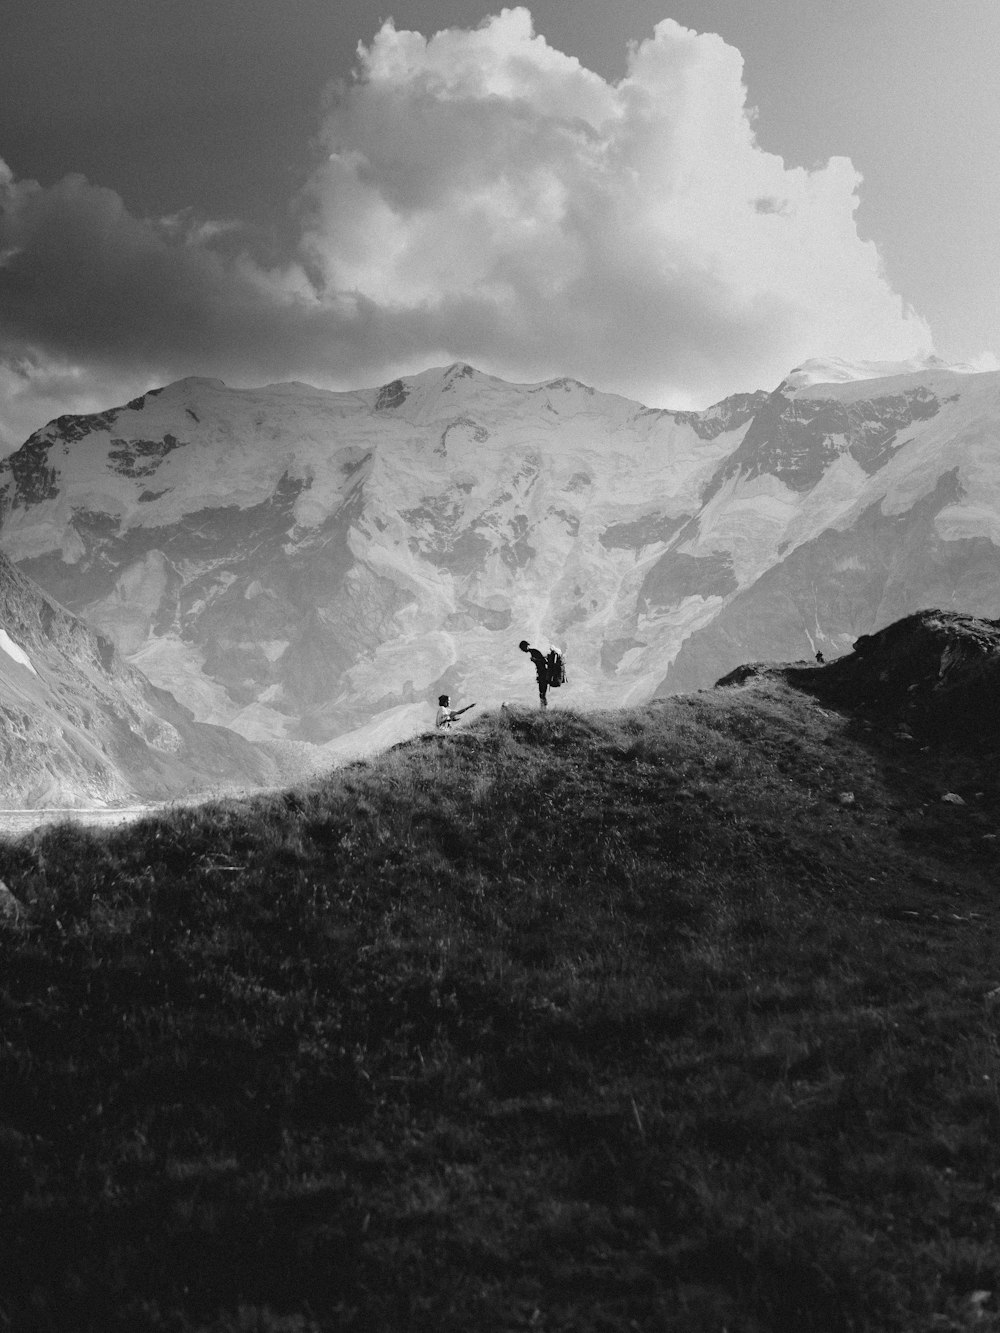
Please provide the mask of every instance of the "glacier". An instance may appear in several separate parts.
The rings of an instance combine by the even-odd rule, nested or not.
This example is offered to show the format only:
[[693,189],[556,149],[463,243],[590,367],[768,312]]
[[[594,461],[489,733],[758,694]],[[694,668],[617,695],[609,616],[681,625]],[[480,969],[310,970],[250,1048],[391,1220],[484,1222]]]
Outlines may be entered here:
[[0,548],[47,593],[105,635],[156,685],[173,692],[197,717],[318,764],[363,754],[430,727],[438,693],[485,707],[535,701],[534,681],[517,641],[551,639],[565,647],[570,680],[553,705],[612,706],[708,685],[747,658],[837,655],[857,638],[927,604],[996,616],[1000,583],[1000,373],[947,367],[934,360],[900,365],[805,362],[774,389],[735,395],[701,412],[656,409],[564,379],[516,386],[461,363],[340,394],[296,383],[235,390],[217,380],[185,379],[98,415],[56,419],[0,464]]

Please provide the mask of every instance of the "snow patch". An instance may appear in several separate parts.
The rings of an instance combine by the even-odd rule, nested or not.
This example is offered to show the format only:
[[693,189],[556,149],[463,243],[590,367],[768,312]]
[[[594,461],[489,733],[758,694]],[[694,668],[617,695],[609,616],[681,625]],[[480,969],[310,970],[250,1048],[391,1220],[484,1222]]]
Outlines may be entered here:
[[849,361],[838,358],[808,360],[792,370],[779,387],[784,390],[804,389],[817,385],[826,385],[918,375],[926,371],[946,371],[963,374],[977,373],[975,367],[964,363],[949,364],[933,354],[899,361]]
[[25,667],[33,674],[38,674],[26,652],[12,640],[6,630],[0,629],[0,648],[16,662]]
[[995,508],[977,504],[957,504],[942,509],[936,517],[934,527],[941,540],[954,541],[984,537],[1000,548],[1000,515]]

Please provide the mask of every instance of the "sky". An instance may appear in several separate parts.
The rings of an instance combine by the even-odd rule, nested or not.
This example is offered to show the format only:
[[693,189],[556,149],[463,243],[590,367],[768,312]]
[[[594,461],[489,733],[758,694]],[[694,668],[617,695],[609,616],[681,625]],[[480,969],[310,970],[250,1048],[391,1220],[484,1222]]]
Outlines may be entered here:
[[983,0],[537,0],[530,8],[453,0],[6,0],[0,59],[0,455],[57,414],[98,410],[185,375],[206,375],[239,387],[294,379],[331,388],[363,387],[459,359],[517,382],[565,376],[657,406],[700,408],[736,392],[772,387],[805,359],[904,360],[929,356],[995,369],[1000,345],[1000,4]]

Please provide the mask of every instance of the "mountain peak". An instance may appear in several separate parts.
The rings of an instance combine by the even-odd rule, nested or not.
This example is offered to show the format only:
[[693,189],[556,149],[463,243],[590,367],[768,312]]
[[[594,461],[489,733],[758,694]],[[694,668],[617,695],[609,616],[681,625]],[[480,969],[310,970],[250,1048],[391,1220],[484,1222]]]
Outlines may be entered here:
[[222,380],[217,378],[197,376],[189,376],[173,382],[166,387],[166,392],[174,392],[209,389],[216,390],[226,390],[230,387]]
[[812,358],[794,368],[777,388],[780,393],[823,385],[914,376],[927,372],[975,373],[974,368],[964,363],[949,364],[939,357],[933,354],[896,361],[883,360],[865,361],[850,361],[840,358]]
[[452,362],[445,370],[444,374],[446,379],[450,381],[459,378],[472,378],[483,374],[478,369],[465,362]]

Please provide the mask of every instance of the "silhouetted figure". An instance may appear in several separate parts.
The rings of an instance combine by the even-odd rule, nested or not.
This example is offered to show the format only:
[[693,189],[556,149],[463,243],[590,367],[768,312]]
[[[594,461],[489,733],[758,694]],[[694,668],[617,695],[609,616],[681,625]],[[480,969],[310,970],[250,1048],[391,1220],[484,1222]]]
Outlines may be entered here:
[[824,664],[824,656],[822,651],[816,651],[815,658],[818,664]]
[[476,705],[471,704],[457,710],[452,710],[450,706],[450,695],[442,694],[439,698],[435,726],[440,729],[451,729],[452,724],[465,712]]
[[541,708],[547,708],[547,693],[549,682],[547,658],[539,649],[530,647],[528,641],[524,640],[520,642],[519,647],[522,652],[528,653],[535,667]]

